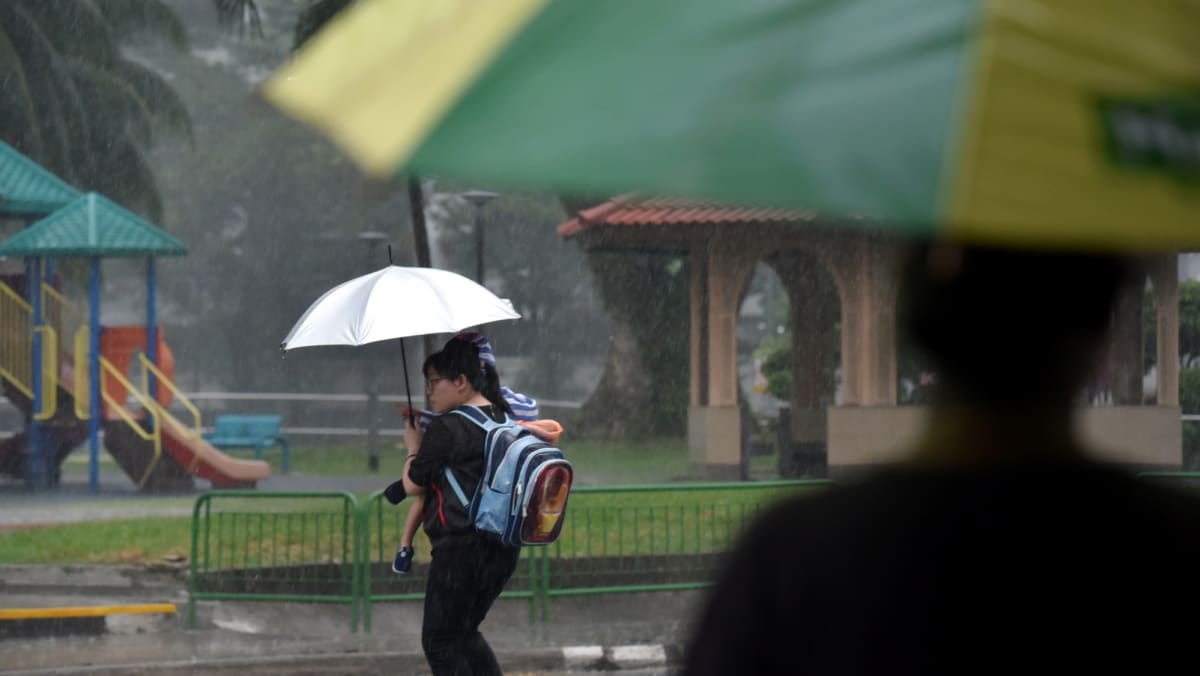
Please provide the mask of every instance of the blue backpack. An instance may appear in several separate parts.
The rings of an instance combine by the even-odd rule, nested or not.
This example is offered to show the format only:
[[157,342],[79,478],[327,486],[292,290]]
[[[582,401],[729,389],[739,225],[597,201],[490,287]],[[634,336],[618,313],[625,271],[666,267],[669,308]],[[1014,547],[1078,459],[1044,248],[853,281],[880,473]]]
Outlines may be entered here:
[[465,405],[450,411],[478,425],[485,433],[484,470],[473,497],[468,498],[449,467],[445,471],[447,482],[463,505],[467,505],[469,518],[477,531],[494,535],[507,545],[542,545],[554,542],[562,529],[568,497],[573,479],[573,469],[561,450],[548,444],[530,430],[519,425],[507,414],[504,422],[498,422],[474,406]]

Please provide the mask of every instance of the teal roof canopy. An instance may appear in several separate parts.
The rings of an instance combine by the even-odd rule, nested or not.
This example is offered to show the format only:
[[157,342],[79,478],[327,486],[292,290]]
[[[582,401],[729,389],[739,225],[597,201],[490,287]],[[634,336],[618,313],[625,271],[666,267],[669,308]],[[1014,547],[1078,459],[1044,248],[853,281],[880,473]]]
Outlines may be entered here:
[[90,191],[0,244],[0,255],[61,257],[68,256],[129,257],[177,255],[186,255],[186,246],[174,237],[99,194]]
[[57,176],[4,142],[0,141],[0,215],[43,215],[48,214],[66,205],[82,194]]

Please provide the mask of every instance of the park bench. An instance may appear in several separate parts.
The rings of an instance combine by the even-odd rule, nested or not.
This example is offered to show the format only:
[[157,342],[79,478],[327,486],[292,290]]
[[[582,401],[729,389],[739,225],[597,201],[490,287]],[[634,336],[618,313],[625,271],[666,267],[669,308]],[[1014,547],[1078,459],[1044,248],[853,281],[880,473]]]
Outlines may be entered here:
[[290,452],[287,440],[281,432],[282,416],[274,415],[220,414],[216,416],[212,431],[203,435],[205,440],[211,445],[220,449],[251,448],[255,449],[255,458],[261,460],[265,449],[278,445],[282,452],[282,473],[288,473]]

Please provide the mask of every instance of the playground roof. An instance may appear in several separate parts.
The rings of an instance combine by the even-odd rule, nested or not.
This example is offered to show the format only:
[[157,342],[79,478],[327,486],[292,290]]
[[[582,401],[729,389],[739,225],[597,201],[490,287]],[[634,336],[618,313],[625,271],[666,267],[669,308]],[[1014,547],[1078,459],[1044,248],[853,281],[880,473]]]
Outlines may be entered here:
[[186,254],[186,247],[179,240],[97,193],[89,192],[0,244],[0,255],[135,257]]
[[7,144],[0,141],[0,215],[41,215],[48,214],[66,205],[80,196],[80,192],[49,171]]

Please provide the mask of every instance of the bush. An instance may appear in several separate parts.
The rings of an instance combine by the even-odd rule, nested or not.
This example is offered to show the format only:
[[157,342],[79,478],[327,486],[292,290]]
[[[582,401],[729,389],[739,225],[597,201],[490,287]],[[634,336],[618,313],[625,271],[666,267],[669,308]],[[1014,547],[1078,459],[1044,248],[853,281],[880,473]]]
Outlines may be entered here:
[[[1200,413],[1200,368],[1188,368],[1180,370],[1180,405],[1184,414],[1195,414]],[[1194,470],[1200,467],[1200,422],[1192,422],[1184,421],[1183,426],[1183,469]]]
[[755,351],[755,357],[762,360],[761,370],[767,382],[767,392],[771,395],[786,402],[791,398],[792,386],[791,339],[790,332],[785,334],[768,337]]

